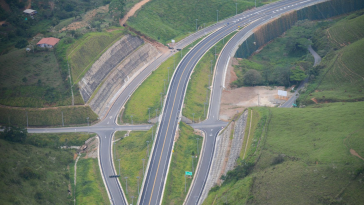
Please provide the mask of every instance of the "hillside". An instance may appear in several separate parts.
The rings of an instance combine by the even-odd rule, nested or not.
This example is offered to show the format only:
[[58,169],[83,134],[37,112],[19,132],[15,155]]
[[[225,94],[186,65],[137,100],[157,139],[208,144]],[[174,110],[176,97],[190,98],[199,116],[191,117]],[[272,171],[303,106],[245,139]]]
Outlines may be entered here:
[[362,66],[364,62],[364,30],[362,26],[364,22],[364,18],[363,11],[359,11],[339,20],[333,25],[324,27],[323,29],[317,30],[313,38],[313,45],[324,58],[319,66],[311,70],[311,81],[308,86],[306,91],[304,89],[298,101],[303,105],[306,105],[323,102],[358,101],[364,100],[364,79],[363,81],[364,73]]
[[248,200],[248,204],[327,204],[331,203],[344,204],[357,204],[364,200],[362,194],[364,190],[361,184],[364,179],[364,163],[363,158],[359,158],[355,153],[362,157],[364,153],[362,148],[364,141],[362,118],[364,114],[363,102],[355,103],[339,103],[329,104],[320,108],[292,109],[271,108],[270,121],[264,144],[260,153],[251,152],[245,160],[247,162],[257,158],[254,168],[247,177],[225,183],[220,188],[210,191],[209,195],[204,204],[209,204],[213,201],[218,204],[227,200],[227,204],[234,204],[241,200]]
[[[301,93],[299,101],[302,108],[298,109],[264,108],[252,108],[260,113],[269,113],[267,118],[261,118],[255,131],[253,142],[246,158],[239,158],[236,168],[221,178],[226,180],[222,185],[212,188],[203,204],[334,204],[361,204],[364,200],[363,196],[364,190],[362,183],[364,179],[364,153],[362,148],[364,144],[364,129],[362,124],[364,113],[364,102],[356,102],[364,99],[362,95],[364,70],[362,69],[363,61],[364,34],[362,26],[364,18],[363,12],[359,11],[346,16],[323,21],[316,21],[314,29],[310,34],[313,46],[323,58],[319,66],[307,69],[310,79],[309,85]],[[265,46],[261,52],[239,64],[246,67],[251,66],[257,70],[264,69],[262,65],[284,63],[286,56],[280,60],[274,57],[272,50],[276,49],[277,53],[281,53],[278,42],[286,41],[280,45],[287,45],[287,41],[283,37],[276,40]],[[297,60],[287,62],[297,65]],[[287,31],[286,36],[290,36],[292,31]],[[268,125],[267,129],[263,128],[264,123]]]
[[[171,39],[181,40],[184,37],[190,33],[196,31],[196,18],[197,20],[197,27],[200,29],[217,22],[217,9],[218,11],[218,19],[220,20],[235,15],[237,8],[237,13],[240,13],[246,10],[254,7],[254,0],[240,0],[236,1],[228,0],[203,0],[199,1],[189,0],[178,0],[174,1],[164,0],[156,0],[149,2],[140,9],[133,17],[129,18],[127,24],[134,29],[162,43],[169,43]],[[260,6],[265,1],[257,0],[257,6]]]

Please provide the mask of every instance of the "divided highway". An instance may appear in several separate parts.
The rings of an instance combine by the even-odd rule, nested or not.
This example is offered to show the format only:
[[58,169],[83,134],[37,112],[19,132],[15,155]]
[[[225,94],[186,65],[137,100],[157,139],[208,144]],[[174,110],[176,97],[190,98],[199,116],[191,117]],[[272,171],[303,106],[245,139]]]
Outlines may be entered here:
[[185,93],[190,75],[198,60],[214,45],[223,38],[234,31],[240,26],[246,26],[243,30],[238,33],[226,46],[220,56],[216,68],[214,81],[209,110],[208,119],[202,123],[193,125],[194,128],[199,128],[205,132],[205,139],[203,152],[200,158],[201,161],[198,168],[198,172],[185,203],[188,204],[197,204],[205,184],[207,178],[211,163],[215,145],[215,140],[218,133],[226,123],[222,122],[218,120],[221,95],[223,87],[222,83],[223,81],[225,69],[232,53],[231,52],[237,44],[248,32],[272,18],[293,10],[315,3],[322,1],[320,0],[308,0],[304,1],[282,1],[262,7],[237,15],[221,29],[213,33],[196,45],[184,58],[178,66],[173,77],[165,102],[163,114],[149,168],[145,180],[141,197],[139,200],[140,204],[159,204],[161,203],[170,160],[172,152],[174,138],[179,121]]
[[[274,3],[252,10],[243,13],[225,20],[199,31],[176,44],[175,48],[183,48],[202,36],[212,32],[212,34],[207,37],[193,48],[184,58],[178,66],[174,74],[166,97],[160,125],[146,177],[144,180],[143,191],[139,198],[140,204],[160,204],[161,202],[170,159],[171,157],[174,137],[180,118],[183,101],[189,78],[194,67],[205,52],[223,38],[234,31],[240,26],[249,25],[238,33],[227,45],[220,55],[216,68],[209,108],[208,119],[201,123],[192,125],[195,129],[201,129],[205,134],[205,138],[198,168],[194,181],[186,200],[186,204],[197,204],[203,189],[210,167],[214,150],[217,133],[227,124],[218,120],[224,70],[227,64],[229,56],[233,47],[243,35],[242,33],[262,24],[268,19],[275,16],[306,5],[321,1],[322,0],[315,0],[297,1],[287,0]],[[113,135],[115,131],[128,130],[147,130],[151,128],[151,125],[127,125],[121,126],[116,124],[116,120],[121,109],[132,94],[138,87],[160,64],[173,55],[173,52],[163,55],[154,61],[137,76],[120,94],[116,99],[105,118],[98,123],[94,125],[87,127],[47,128],[34,128],[28,129],[28,133],[49,133],[72,132],[90,132],[98,134],[100,142],[99,149],[99,163],[102,170],[102,176],[109,195],[111,204],[127,205],[124,193],[117,178],[109,178],[110,175],[116,175],[111,153]],[[224,53],[230,53],[226,56]]]

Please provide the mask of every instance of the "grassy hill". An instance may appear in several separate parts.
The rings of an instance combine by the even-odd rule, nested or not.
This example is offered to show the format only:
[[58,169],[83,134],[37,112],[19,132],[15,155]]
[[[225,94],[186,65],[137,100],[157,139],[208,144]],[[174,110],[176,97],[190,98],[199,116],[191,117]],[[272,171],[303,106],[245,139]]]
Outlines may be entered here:
[[[318,51],[318,53],[324,57],[320,65],[312,71],[311,75],[316,75],[317,75],[316,79],[311,80],[307,88],[307,91],[303,91],[301,96],[299,102],[305,105],[316,103],[325,102],[356,101],[360,101],[364,100],[364,70],[362,66],[364,62],[364,30],[362,26],[364,22],[364,18],[363,11],[359,11],[339,20],[334,24],[323,29],[317,31],[313,39],[314,46]],[[314,76],[310,78],[315,78]]]
[[364,178],[364,160],[352,154],[354,149],[360,156],[364,155],[362,147],[364,145],[362,119],[364,112],[364,102],[355,103],[340,103],[328,104],[319,108],[287,109],[271,108],[271,118],[262,151],[255,154],[249,154],[248,159],[256,157],[257,159],[254,169],[247,177],[224,184],[217,190],[210,191],[209,195],[205,202],[209,205],[211,201],[224,202],[227,197],[227,204],[236,204],[232,201],[247,200],[247,204],[358,204],[364,200],[362,182]]
[[[135,16],[130,18],[127,23],[130,26],[134,29],[150,37],[163,43],[167,43],[172,39],[180,40],[188,34],[196,31],[196,19],[198,19],[197,24],[198,28],[203,28],[216,22],[217,14],[217,9],[218,11],[219,20],[235,15],[236,9],[235,1],[237,3],[237,12],[240,13],[250,8],[254,7],[254,0],[240,0],[234,1],[230,0],[203,0],[199,1],[189,0],[178,0],[174,1],[164,0],[154,0],[149,2],[138,11]],[[265,1],[257,0],[257,6],[262,5],[263,2],[269,2]]]

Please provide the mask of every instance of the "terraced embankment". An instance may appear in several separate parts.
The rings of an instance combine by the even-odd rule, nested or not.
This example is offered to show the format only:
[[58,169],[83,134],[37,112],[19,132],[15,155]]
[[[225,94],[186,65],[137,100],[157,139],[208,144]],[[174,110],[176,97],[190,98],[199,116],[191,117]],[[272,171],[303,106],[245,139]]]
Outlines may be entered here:
[[79,83],[80,91],[84,101],[88,103],[93,110],[95,112],[102,118],[112,104],[117,95],[116,94],[122,90],[134,76],[138,74],[141,70],[145,68],[152,59],[156,58],[159,54],[158,50],[149,44],[143,44],[144,42],[141,38],[128,35],[126,35],[109,48],[92,66]]

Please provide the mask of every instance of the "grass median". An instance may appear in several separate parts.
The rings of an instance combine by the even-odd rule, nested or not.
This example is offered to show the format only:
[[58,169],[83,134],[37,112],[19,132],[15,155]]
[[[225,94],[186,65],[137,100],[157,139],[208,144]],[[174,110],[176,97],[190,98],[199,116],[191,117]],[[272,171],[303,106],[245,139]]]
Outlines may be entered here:
[[[184,103],[183,116],[195,121],[203,121],[206,117],[209,104],[210,94],[210,88],[215,65],[219,54],[224,46],[228,41],[236,32],[232,33],[219,42],[204,55],[200,60],[196,66],[189,82],[186,94]],[[216,49],[216,59],[215,56],[215,47]]]
[[185,189],[185,171],[192,171],[195,177],[195,172],[198,162],[199,153],[200,153],[203,141],[203,138],[194,132],[193,128],[182,122],[180,122],[180,129],[178,138],[174,146],[174,151],[172,155],[172,158],[168,175],[162,203],[163,205],[172,204],[183,204],[193,178],[188,176],[186,179],[186,192]]
[[[139,191],[143,181],[144,174],[143,173],[143,158],[144,160],[144,171],[146,171],[148,161],[153,142],[152,141],[152,129],[145,132],[138,131],[129,133],[129,136],[125,136],[126,132],[116,132],[114,138],[119,141],[114,142],[113,150],[114,164],[117,172],[120,176],[120,182],[128,201],[130,205],[132,201],[132,197],[134,197],[134,202],[136,202],[138,195],[138,181],[137,177],[139,177]],[[153,131],[155,132],[157,126],[153,126]],[[119,163],[118,159],[120,159],[120,174],[119,171]],[[126,185],[126,181],[125,177],[127,177],[127,188]]]
[[[181,51],[176,53],[171,57],[161,64],[136,90],[125,105],[125,109],[122,114],[122,122],[118,119],[120,123],[131,123],[133,120],[133,123],[147,123],[149,118],[149,111],[150,113],[150,119],[158,117],[162,107],[161,103],[161,99],[163,103],[165,94],[169,86],[168,75],[169,71],[169,80],[171,80],[174,71],[180,61],[194,45],[202,39],[202,37],[191,44]],[[180,56],[182,51],[182,57]],[[162,94],[163,97],[161,97],[161,92]]]
[[103,182],[98,164],[98,159],[90,158],[86,159],[81,157],[77,163],[77,171],[76,194],[76,204],[108,204],[109,202],[108,196]]

